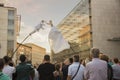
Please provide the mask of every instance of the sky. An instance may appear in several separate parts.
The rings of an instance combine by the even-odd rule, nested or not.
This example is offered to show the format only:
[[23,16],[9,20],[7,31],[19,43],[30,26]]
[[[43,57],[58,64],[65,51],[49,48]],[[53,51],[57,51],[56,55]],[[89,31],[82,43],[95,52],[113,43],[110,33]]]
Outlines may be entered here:
[[[6,6],[9,6],[17,8],[17,14],[20,15],[21,15],[21,25],[20,30],[21,28],[20,35],[19,37],[18,35],[18,42],[20,42],[32,31],[33,31],[35,26],[40,23],[41,20],[43,20],[47,21],[52,20],[54,25],[57,26],[55,25],[59,24],[66,15],[81,1],[79,0],[0,0],[0,1],[5,3]],[[48,41],[48,36],[50,28],[48,26],[48,29],[44,30],[39,30],[41,31],[37,32],[28,38],[24,43],[26,43],[31,42],[36,44],[47,49],[47,53],[48,51],[49,53],[50,49]]]

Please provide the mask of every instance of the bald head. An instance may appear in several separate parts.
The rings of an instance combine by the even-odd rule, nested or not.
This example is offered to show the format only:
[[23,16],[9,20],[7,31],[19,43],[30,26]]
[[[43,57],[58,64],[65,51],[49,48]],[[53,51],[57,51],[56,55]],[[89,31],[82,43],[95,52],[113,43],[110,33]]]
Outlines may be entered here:
[[93,58],[99,58],[99,56],[100,52],[98,48],[92,48],[91,50],[91,54]]

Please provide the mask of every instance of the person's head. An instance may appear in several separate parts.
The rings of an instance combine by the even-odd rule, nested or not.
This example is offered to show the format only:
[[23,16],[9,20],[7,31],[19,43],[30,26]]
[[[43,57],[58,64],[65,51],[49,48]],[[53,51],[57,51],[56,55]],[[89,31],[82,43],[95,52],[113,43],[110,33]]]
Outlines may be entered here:
[[41,23],[44,23],[44,20],[41,20]]
[[20,54],[20,60],[21,62],[25,62],[26,61],[26,57],[23,53],[21,56]]
[[52,20],[49,20],[49,25],[50,23],[51,27],[53,27],[53,23]]
[[69,58],[70,65],[71,64],[73,63],[73,58]]
[[44,57],[44,61],[50,61],[50,56],[49,55],[45,55]]
[[113,60],[115,64],[119,63],[119,59],[118,58],[114,58]]
[[101,53],[100,52],[99,57],[100,59],[102,55],[103,55],[105,54]]
[[65,59],[63,63],[66,65],[69,65],[69,59],[67,59],[69,58]]
[[55,68],[58,72],[60,69],[60,64],[58,62],[55,66]]
[[0,70],[2,70],[4,66],[4,60],[0,58]]
[[66,60],[65,58],[64,64],[67,65],[74,63],[73,62],[73,58],[67,58]]
[[75,62],[79,62],[79,55],[74,55],[73,58],[74,63]]
[[101,55],[100,59],[105,61],[108,62],[109,61],[109,57],[108,56],[103,54],[104,55]]
[[9,66],[13,66],[12,67],[14,66],[14,62],[11,60],[10,59]]
[[98,48],[92,48],[91,51],[91,56],[94,58],[99,58],[99,56],[100,52]]
[[3,58],[5,62],[5,64],[9,64],[10,61],[10,57],[6,56],[3,57]]

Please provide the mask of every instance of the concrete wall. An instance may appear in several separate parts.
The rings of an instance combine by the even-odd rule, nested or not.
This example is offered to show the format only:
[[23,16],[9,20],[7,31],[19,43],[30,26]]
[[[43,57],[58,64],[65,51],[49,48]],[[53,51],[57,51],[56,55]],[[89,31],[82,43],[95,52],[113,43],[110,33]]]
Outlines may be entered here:
[[[10,40],[14,40],[14,49],[16,49],[16,39],[17,41],[16,34],[16,17],[17,13],[15,8],[11,7],[7,7],[3,6],[3,8],[1,5],[0,10],[0,46],[1,44],[0,53],[0,58],[1,58],[6,55],[7,55],[7,40],[9,39]],[[8,36],[8,10],[14,10],[15,11],[14,14],[14,23],[15,23],[13,27],[14,27],[14,33],[13,37]],[[13,60],[15,61],[16,60],[16,56],[14,54]]]
[[7,51],[7,20],[8,22],[7,15],[7,10],[5,8],[1,7],[0,8],[0,46],[1,44],[0,53],[0,58],[1,58],[6,55]]
[[120,41],[108,41],[106,40],[114,37],[120,37],[120,0],[91,0],[91,8],[92,24],[92,30],[93,34],[92,32],[93,36],[92,34],[93,38],[93,47],[96,47],[100,49],[101,51],[102,52],[108,54],[111,58],[114,57],[119,57],[120,59]]
[[32,63],[33,65],[42,63],[43,61],[44,56],[46,53],[46,49],[32,43],[26,43],[25,45],[32,47]]

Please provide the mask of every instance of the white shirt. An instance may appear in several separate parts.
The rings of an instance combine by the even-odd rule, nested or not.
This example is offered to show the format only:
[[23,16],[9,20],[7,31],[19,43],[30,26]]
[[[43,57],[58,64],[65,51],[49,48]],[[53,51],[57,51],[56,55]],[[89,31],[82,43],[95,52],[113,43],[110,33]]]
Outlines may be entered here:
[[8,65],[5,65],[2,71],[3,73],[9,76],[11,80],[12,80],[12,74],[15,73],[15,68]]
[[93,58],[95,59],[92,59],[92,61],[88,63],[87,63],[84,74],[85,78],[85,79],[90,80],[107,80],[107,62],[104,61],[97,58]]
[[35,69],[34,68],[35,74],[34,79],[32,80],[39,80],[39,74],[37,70]]
[[120,65],[118,64],[114,64],[113,66],[112,64],[113,72],[113,78],[116,79],[120,79]]
[[77,74],[73,80],[83,80],[84,70],[84,66],[83,65],[78,62],[75,62],[69,66],[68,71],[68,76],[69,74],[72,78],[74,76],[77,71],[79,64],[80,64],[80,67]]

